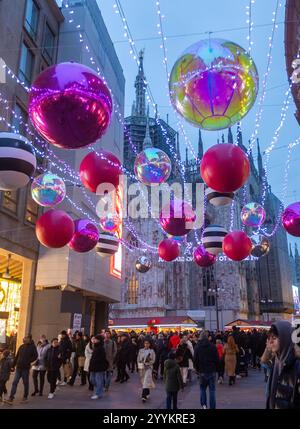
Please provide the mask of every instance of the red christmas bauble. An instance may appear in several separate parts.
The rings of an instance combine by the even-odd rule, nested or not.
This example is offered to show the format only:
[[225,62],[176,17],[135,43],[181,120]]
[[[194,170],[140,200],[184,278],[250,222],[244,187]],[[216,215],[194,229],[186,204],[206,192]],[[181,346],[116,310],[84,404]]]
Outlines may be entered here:
[[201,267],[208,267],[213,265],[216,261],[216,256],[206,251],[206,250],[203,245],[199,245],[194,251],[193,256],[194,257],[194,261]]
[[206,151],[201,161],[200,168],[200,172],[203,179],[207,186],[218,192],[223,192],[228,193],[233,192],[243,186],[249,176],[250,170],[250,166],[249,161],[245,153],[239,147],[232,144],[217,144]]
[[244,259],[249,256],[252,249],[252,243],[250,239],[245,232],[241,231],[235,231],[228,233],[225,237],[223,241],[223,253],[231,259],[235,261],[240,261]]
[[165,232],[173,236],[181,236],[185,235],[193,228],[193,224],[196,220],[196,216],[191,206],[187,203],[183,201],[175,199],[171,201],[170,205],[162,209],[160,216],[160,223]]
[[158,251],[160,258],[164,260],[169,262],[175,259],[179,256],[180,252],[180,247],[177,242],[171,239],[163,239],[160,243],[159,242]]
[[[121,164],[118,158],[112,153],[107,151],[102,150],[97,154],[94,152],[89,153],[81,162],[79,172],[81,181],[86,188],[92,192],[97,193],[97,189],[99,185],[106,183],[111,183],[116,189],[119,184],[119,177],[121,173]],[[106,190],[110,191],[113,189],[108,189]]]
[[60,248],[66,245],[71,239],[74,233],[74,223],[71,217],[65,212],[61,210],[49,210],[40,216],[36,224],[36,233],[37,237],[41,244],[47,247],[52,248]]

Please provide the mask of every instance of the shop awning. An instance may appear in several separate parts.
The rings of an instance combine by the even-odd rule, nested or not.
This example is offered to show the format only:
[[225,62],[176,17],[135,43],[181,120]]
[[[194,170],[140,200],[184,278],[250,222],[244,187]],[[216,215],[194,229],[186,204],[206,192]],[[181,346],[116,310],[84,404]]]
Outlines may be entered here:
[[[159,328],[167,328],[171,329],[180,328],[185,329],[193,328],[197,328],[197,323],[193,319],[188,316],[172,316],[168,317],[154,317],[151,319],[156,319],[158,322],[153,325]],[[126,329],[145,329],[149,327],[149,317],[145,318],[118,318],[111,320],[109,324],[111,329],[119,329],[117,330]]]
[[270,328],[273,322],[269,321],[255,320],[237,319],[225,325],[225,330],[230,330],[234,326],[238,327],[241,329],[255,329],[253,328],[260,329],[266,329]]

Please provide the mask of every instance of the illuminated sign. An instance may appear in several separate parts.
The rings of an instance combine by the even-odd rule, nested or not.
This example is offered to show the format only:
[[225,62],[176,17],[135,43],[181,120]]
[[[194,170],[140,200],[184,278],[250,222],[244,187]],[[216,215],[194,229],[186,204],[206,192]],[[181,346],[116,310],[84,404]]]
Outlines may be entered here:
[[[119,279],[123,278],[122,277],[122,247],[123,246],[119,245],[118,250],[111,258],[110,265],[110,274]],[[122,208],[123,192],[121,186],[119,186],[116,193],[116,203],[115,205],[117,214],[118,214],[121,220],[120,225],[116,234],[120,240],[121,237],[122,239]]]

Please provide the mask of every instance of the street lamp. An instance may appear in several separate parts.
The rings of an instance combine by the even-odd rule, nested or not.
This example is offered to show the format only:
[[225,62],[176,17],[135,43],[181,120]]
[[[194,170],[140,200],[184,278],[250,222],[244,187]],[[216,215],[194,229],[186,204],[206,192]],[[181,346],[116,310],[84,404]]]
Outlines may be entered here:
[[[268,298],[263,298],[259,301],[263,304],[266,304],[273,303],[273,300]],[[267,310],[267,320],[269,323],[269,313]]]
[[214,289],[210,288],[208,289],[208,293],[209,292],[215,295],[215,304],[216,314],[217,330],[219,330],[219,319],[218,302],[219,292],[222,292],[226,290],[222,287],[217,287],[216,283]]

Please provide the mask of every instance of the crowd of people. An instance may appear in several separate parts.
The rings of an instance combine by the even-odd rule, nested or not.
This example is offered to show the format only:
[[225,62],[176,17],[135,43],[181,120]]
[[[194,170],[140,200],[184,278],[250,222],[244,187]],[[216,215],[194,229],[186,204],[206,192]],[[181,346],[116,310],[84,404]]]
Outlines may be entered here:
[[[234,386],[237,379],[248,375],[248,367],[263,369],[266,383],[266,407],[271,409],[280,408],[300,408],[300,348],[292,342],[292,325],[285,320],[273,324],[269,332],[255,330],[245,333],[234,326],[231,332],[213,332],[203,331],[178,333],[174,332],[163,333],[145,332],[118,333],[114,331],[105,330],[90,338],[77,330],[73,336],[71,332],[62,331],[58,337],[49,341],[43,334],[36,345],[28,333],[14,357],[7,348],[1,351],[0,366],[0,400],[12,406],[21,378],[24,386],[23,402],[28,402],[30,370],[34,389],[30,396],[43,396],[46,377],[49,384],[48,399],[54,399],[57,386],[73,386],[78,376],[82,385],[86,385],[91,392],[91,400],[103,398],[104,391],[108,391],[115,371],[114,383],[126,383],[130,378],[130,373],[139,372],[142,392],[141,399],[145,403],[149,398],[151,390],[155,388],[156,380],[161,379],[165,385],[167,409],[177,409],[178,392],[183,389],[195,376],[199,379],[200,389],[200,405],[202,409],[208,408],[207,391],[209,389],[209,408],[216,409],[216,382],[223,384],[227,378],[229,386]],[[6,384],[12,372],[15,373],[10,391],[8,395]]]

